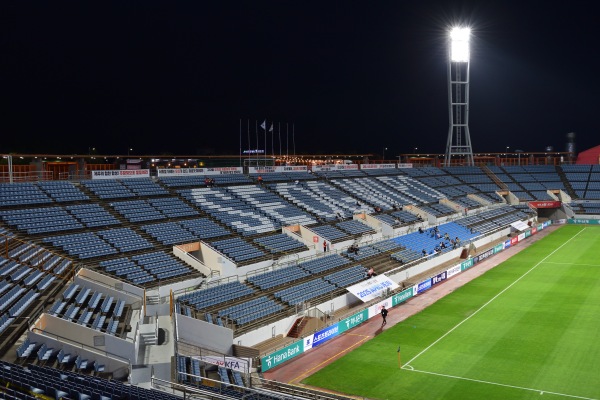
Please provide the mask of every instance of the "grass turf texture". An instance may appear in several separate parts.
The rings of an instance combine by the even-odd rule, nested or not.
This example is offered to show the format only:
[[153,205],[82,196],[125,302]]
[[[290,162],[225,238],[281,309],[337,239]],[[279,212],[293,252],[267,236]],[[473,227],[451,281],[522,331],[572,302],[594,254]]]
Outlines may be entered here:
[[[389,329],[303,381],[307,384],[353,395],[379,399],[537,399],[600,398],[600,228],[567,225],[561,228],[412,317]],[[398,369],[397,349],[400,344],[402,361],[410,363]],[[402,308],[395,308],[390,313],[402,312]]]

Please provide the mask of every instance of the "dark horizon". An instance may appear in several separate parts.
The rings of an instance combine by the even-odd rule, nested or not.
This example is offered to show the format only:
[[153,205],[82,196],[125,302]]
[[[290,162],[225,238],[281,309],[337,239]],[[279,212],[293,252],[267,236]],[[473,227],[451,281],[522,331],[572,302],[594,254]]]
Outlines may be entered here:
[[[387,146],[386,158],[413,151],[444,154],[448,130],[446,66],[447,28],[455,22],[468,23],[473,29],[471,68],[471,137],[475,153],[513,151],[542,152],[549,146],[564,152],[567,132],[576,132],[577,151],[598,145],[598,104],[600,59],[590,50],[600,30],[586,2],[572,2],[559,7],[532,1],[525,4],[426,1],[417,3],[379,2],[374,4],[270,1],[193,3],[149,1],[140,6],[130,2],[94,3],[29,1],[1,4],[0,10],[3,32],[0,46],[5,59],[0,65],[3,114],[0,123],[3,138],[0,152],[86,154],[94,146],[102,154],[125,154],[130,147],[134,154],[239,154],[239,120],[286,122],[295,126],[296,153],[380,153]],[[243,126],[243,148],[256,146],[247,144],[247,131]],[[264,130],[260,129],[260,143],[264,143]],[[257,136],[251,126],[251,143]]]

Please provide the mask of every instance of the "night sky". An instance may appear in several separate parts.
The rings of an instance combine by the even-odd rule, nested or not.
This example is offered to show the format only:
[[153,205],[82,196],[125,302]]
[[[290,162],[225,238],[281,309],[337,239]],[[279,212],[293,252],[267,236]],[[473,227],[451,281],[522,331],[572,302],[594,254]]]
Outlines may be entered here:
[[[387,146],[386,158],[411,151],[444,153],[448,129],[446,39],[449,26],[462,22],[473,28],[471,68],[471,136],[474,152],[503,152],[507,148],[542,152],[548,145],[564,152],[566,133],[576,131],[578,151],[600,144],[600,23],[589,2],[313,1],[22,1],[1,0],[0,7],[0,131],[0,152],[86,154],[92,146],[101,154],[125,154],[130,147],[134,154],[239,154],[239,119],[243,120],[243,148],[256,147],[255,120],[275,121],[275,132],[282,122],[283,154],[286,150],[285,123],[290,123],[290,154],[292,150],[291,123],[295,127],[296,153],[377,153]],[[247,120],[251,121],[251,145],[246,130]],[[270,134],[267,149],[271,150]]]

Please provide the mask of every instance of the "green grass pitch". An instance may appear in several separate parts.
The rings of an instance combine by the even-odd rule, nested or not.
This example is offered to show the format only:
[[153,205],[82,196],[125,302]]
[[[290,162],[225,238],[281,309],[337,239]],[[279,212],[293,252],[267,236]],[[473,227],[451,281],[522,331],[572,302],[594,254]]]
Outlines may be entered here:
[[[305,379],[303,383],[352,395],[376,399],[461,399],[600,399],[600,228],[566,225],[475,280],[458,289],[425,310],[384,332],[330,365]],[[402,369],[398,368],[397,346],[401,346]]]

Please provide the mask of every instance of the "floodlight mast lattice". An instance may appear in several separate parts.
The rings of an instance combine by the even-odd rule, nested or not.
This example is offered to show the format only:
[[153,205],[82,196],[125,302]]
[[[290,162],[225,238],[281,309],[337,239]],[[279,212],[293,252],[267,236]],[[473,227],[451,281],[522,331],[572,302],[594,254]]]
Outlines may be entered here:
[[459,160],[464,165],[474,165],[474,160],[468,123],[469,119],[470,51],[470,29],[463,27],[456,27],[451,30],[450,35],[450,40],[448,64],[448,89],[449,111],[449,128],[444,166],[451,166],[453,157]]

